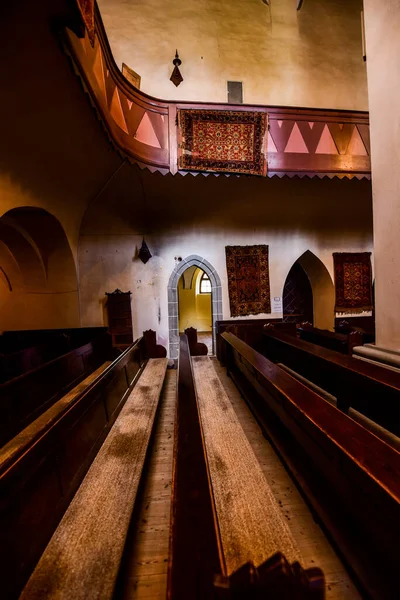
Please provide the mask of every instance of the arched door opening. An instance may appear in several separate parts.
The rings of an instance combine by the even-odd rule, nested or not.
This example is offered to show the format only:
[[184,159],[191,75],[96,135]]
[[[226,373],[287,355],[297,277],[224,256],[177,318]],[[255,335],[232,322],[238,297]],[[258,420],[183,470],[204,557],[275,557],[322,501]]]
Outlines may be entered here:
[[[197,255],[192,255],[178,262],[170,278],[168,285],[168,304],[169,326],[169,352],[170,358],[174,359],[178,358],[179,348],[179,334],[181,327],[184,329],[190,326],[196,327],[192,322],[186,325],[180,315],[178,291],[181,277],[182,277],[181,286],[186,286],[195,285],[194,292],[197,284],[198,296],[201,296],[200,291],[200,284],[208,299],[200,302],[209,303],[211,310],[210,332],[212,336],[212,353],[215,354],[216,342],[216,337],[215,322],[222,319],[222,298],[221,281],[216,271],[208,261]],[[205,327],[201,323],[207,323],[209,316],[200,321],[200,326]],[[211,289],[211,293],[207,290]]]
[[283,321],[290,323],[301,323],[305,321],[310,322],[312,325],[314,321],[313,300],[313,296],[311,284],[306,273],[298,261],[296,261],[291,268],[286,279],[283,292]]
[[298,323],[306,320],[312,323],[316,328],[334,330],[334,312],[335,298],[334,285],[331,277],[323,262],[308,249],[295,262],[289,272],[283,289],[283,311],[284,319]]
[[192,327],[198,330],[198,341],[206,344],[208,348],[208,353],[212,355],[212,297],[211,282],[207,273],[198,267],[192,266],[185,271],[180,278],[178,284],[178,304],[179,326],[179,333],[183,333],[185,329]]

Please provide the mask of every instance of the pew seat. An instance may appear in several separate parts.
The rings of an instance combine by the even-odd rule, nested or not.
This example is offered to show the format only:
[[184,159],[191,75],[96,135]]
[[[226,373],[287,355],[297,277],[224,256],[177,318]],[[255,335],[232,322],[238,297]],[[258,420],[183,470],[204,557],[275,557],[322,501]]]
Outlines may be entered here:
[[[398,551],[400,500],[400,453],[319,395],[233,335],[225,332],[221,337],[226,346],[225,351],[227,371],[239,388],[265,433],[278,450],[286,465],[341,552],[368,597],[393,600],[398,597]],[[328,353],[325,349],[319,348],[318,355]],[[310,344],[294,339],[302,347]],[[294,370],[297,361],[293,360],[290,367]],[[337,354],[343,360],[350,361],[348,357]],[[278,334],[286,340],[290,337]]]
[[228,397],[210,359],[206,357],[192,357],[192,363],[210,473],[224,556],[228,575],[232,573],[251,560],[257,567],[280,550],[290,562],[300,561],[300,553],[260,466]]
[[112,597],[150,438],[167,368],[167,359],[150,359],[109,433],[60,523],[21,595],[21,600],[29,600],[59,597],[79,599],[98,598],[105,600]]

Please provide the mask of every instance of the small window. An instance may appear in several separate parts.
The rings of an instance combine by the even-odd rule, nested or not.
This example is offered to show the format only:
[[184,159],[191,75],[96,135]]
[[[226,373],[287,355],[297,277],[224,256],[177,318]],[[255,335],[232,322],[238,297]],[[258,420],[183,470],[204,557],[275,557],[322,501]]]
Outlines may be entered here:
[[209,278],[207,274],[203,272],[203,274],[200,281],[200,288],[199,290],[200,294],[207,294],[211,293],[211,283]]
[[228,97],[227,101],[231,104],[243,104],[243,91],[242,82],[228,81],[227,84]]

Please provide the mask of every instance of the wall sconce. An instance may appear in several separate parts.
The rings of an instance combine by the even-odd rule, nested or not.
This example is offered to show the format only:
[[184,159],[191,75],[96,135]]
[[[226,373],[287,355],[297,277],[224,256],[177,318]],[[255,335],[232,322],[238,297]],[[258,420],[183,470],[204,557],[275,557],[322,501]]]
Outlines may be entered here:
[[145,265],[148,261],[152,256],[152,255],[143,237],[142,245],[138,253],[138,257]]
[[176,49],[176,54],[174,60],[172,61],[174,66],[174,69],[170,78],[170,79],[174,84],[177,88],[183,80],[183,78],[180,72],[179,67],[182,63],[181,59],[179,57],[178,52]]

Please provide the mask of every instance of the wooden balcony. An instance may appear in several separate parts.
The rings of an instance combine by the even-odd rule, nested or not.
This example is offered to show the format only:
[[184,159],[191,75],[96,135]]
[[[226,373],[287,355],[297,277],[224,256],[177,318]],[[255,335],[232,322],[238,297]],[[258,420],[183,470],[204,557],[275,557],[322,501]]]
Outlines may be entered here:
[[93,47],[85,30],[85,37],[79,37],[69,29],[65,29],[64,46],[112,141],[121,152],[133,162],[154,171],[177,173],[178,142],[177,111],[181,108],[267,112],[268,117],[268,133],[266,146],[267,176],[349,177],[370,178],[370,153],[369,116],[367,112],[307,108],[226,104],[165,101],[154,98],[133,87],[122,74],[114,61],[100,14],[96,7],[95,16],[95,34]]

